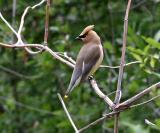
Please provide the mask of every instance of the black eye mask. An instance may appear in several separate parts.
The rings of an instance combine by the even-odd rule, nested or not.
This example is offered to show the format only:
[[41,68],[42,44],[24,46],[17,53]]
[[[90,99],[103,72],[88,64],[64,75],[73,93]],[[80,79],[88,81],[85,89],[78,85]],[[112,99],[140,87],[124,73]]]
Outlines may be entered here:
[[86,33],[84,34],[79,36],[79,38],[85,38],[86,37],[88,33]]

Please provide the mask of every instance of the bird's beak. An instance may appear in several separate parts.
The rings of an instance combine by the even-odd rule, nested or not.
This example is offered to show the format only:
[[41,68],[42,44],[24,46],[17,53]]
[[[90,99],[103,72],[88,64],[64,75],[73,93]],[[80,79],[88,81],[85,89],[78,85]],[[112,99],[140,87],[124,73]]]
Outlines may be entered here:
[[79,36],[74,39],[78,40],[81,40],[81,38]]

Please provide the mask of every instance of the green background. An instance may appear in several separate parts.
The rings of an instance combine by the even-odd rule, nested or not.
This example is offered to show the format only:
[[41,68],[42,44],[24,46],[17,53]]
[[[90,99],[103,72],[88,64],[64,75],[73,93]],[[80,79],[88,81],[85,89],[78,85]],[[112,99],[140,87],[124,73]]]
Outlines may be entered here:
[[[46,52],[36,55],[29,55],[22,49],[12,49],[0,47],[0,133],[70,133],[74,131],[66,116],[57,96],[58,91],[63,95],[68,86],[72,72],[71,68],[54,59],[51,55]],[[125,11],[127,0],[78,0],[52,0],[50,12],[49,41],[48,39],[49,47],[56,52],[66,52],[75,60],[82,43],[74,40],[77,35],[79,35],[85,26],[95,24],[95,30],[101,38],[104,46],[105,52],[104,65],[117,66],[120,62],[122,43],[123,27]],[[136,64],[125,67],[122,87],[123,91],[121,102],[125,100],[160,80],[160,43],[156,42],[160,39],[160,33],[157,34],[160,29],[160,4],[159,0],[133,0],[129,16],[129,21],[126,56],[126,63],[134,61],[141,61],[141,64]],[[109,108],[94,92],[86,82],[74,90],[65,102],[70,113],[78,128],[82,127],[102,116],[103,113],[109,112]],[[139,107],[121,113],[120,120],[120,133],[156,133],[160,132],[160,102],[158,98],[157,100]],[[24,42],[31,43],[43,43],[44,35],[45,13],[45,3],[34,10],[30,10],[25,20],[25,25],[23,29],[22,36]],[[116,90],[118,75],[118,69],[101,68],[96,72],[95,77],[99,86],[106,95]],[[85,131],[87,133],[113,133],[113,129],[114,123],[113,119],[109,119],[92,127]],[[21,16],[24,10],[27,6],[36,4],[39,0],[21,0],[17,1],[15,22],[13,28],[18,29]],[[9,43],[15,43],[16,40],[8,27],[0,19],[0,42]],[[12,11],[12,0],[0,0],[0,10],[9,23],[13,22]],[[159,94],[159,91],[153,91],[139,102],[145,101]],[[153,126],[145,124],[144,119],[147,119],[158,126]],[[8,71],[14,71],[23,75],[18,76]],[[115,94],[111,94],[109,98],[114,99]],[[154,40],[156,34],[158,39]]]

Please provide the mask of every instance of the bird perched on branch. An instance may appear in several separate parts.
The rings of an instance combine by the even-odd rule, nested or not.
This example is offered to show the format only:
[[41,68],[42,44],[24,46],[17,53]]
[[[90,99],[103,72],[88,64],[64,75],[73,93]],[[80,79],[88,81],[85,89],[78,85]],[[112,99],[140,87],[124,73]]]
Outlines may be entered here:
[[94,25],[89,25],[91,26],[87,26],[77,38],[76,36],[76,39],[81,40],[83,43],[84,44],[80,50],[76,60],[76,64],[73,71],[70,83],[68,88],[65,94],[65,98],[67,98],[69,93],[77,86],[82,82],[88,79],[88,77],[92,75],[99,67],[103,59],[103,48],[101,43],[101,39],[100,38],[94,30],[93,32]]

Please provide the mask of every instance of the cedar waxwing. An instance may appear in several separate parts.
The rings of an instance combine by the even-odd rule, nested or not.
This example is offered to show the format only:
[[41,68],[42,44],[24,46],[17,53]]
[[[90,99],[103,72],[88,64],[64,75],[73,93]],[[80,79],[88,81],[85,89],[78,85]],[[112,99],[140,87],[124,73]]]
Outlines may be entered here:
[[65,98],[67,98],[69,93],[77,86],[78,86],[80,82],[87,80],[89,76],[90,76],[97,70],[101,63],[103,59],[103,49],[100,38],[94,30],[93,32],[94,25],[89,25],[91,26],[87,26],[78,37],[75,38],[81,40],[84,44],[82,48],[80,50],[78,56],[76,60],[76,64],[73,71],[70,83],[68,88],[65,94]]

